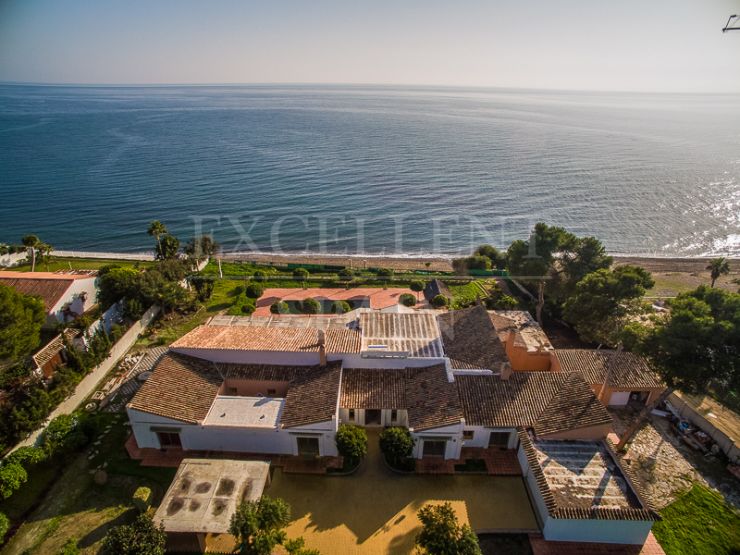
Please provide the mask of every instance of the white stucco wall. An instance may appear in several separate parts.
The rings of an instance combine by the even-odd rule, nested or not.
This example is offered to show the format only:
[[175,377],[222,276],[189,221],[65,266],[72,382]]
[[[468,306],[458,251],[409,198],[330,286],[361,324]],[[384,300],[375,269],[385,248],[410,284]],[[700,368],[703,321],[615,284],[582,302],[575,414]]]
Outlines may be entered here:
[[[395,426],[408,427],[408,414],[406,410],[397,410],[396,419],[394,422],[391,418],[393,409],[381,409],[381,423],[375,426],[385,427],[388,426]],[[339,413],[340,421],[343,423],[354,424],[362,426],[366,426],[365,409],[355,409],[355,419],[350,421],[349,414],[349,408],[340,408]]]
[[215,349],[201,349],[185,348],[175,347],[172,351],[215,362],[250,364],[261,364],[294,365],[307,366],[320,364],[318,353],[308,352],[304,353],[296,352],[258,351],[250,351]]
[[442,439],[447,439],[445,455],[444,459],[459,459],[462,446],[462,433],[463,425],[462,423],[451,426],[448,426],[416,432],[412,430],[411,434],[415,441],[414,450],[412,456],[415,458],[423,458],[423,446],[425,438],[429,440]]
[[608,404],[610,406],[624,406],[628,403],[630,396],[630,391],[617,391],[612,393],[609,399]]
[[509,433],[508,449],[513,449],[517,447],[518,437],[514,428],[491,428],[480,426],[472,426],[466,425],[464,428],[465,431],[473,431],[475,436],[471,439],[465,439],[463,445],[465,447],[470,447],[485,448],[489,446],[490,432],[504,432]]
[[328,354],[328,360],[342,360],[344,368],[367,368],[390,369],[400,369],[408,367],[426,367],[445,363],[445,358],[421,358],[417,357],[403,358],[364,357],[360,354]]
[[[60,322],[64,322],[64,315],[61,308],[67,303],[71,303],[70,307],[73,312],[78,315],[82,314],[93,306],[96,302],[97,289],[96,286],[97,277],[75,279],[60,300],[50,309],[48,315]],[[78,297],[82,292],[86,293],[86,299],[84,302]]]
[[285,429],[263,429],[209,426],[196,425],[165,418],[128,408],[129,419],[139,447],[159,449],[160,446],[156,432],[152,431],[151,427],[179,428],[183,450],[202,450],[255,453],[298,455],[296,437],[303,435],[319,438],[320,456],[337,456],[334,438],[335,423],[331,421],[301,427]]

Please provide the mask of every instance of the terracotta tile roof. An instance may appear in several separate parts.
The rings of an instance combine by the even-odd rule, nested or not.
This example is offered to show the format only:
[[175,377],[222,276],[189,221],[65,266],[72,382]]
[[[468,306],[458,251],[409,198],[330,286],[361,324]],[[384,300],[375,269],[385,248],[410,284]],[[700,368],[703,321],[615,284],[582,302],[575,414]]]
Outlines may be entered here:
[[0,284],[12,287],[21,294],[40,297],[44,303],[46,310],[50,310],[62,299],[66,292],[76,279],[88,279],[94,276],[71,274],[58,274],[47,272],[24,272],[2,271],[0,275]]
[[305,372],[301,372],[291,383],[286,396],[281,423],[283,427],[287,428],[306,425],[318,422],[330,421],[335,416],[338,405],[339,392],[342,372],[341,367],[341,362],[331,362],[325,367],[312,367]]
[[[543,466],[544,462],[552,461],[552,459],[543,458],[537,448],[533,439],[525,429],[520,427],[517,432],[530,469],[534,477],[550,517],[558,519],[591,520],[626,520],[655,521],[660,519],[656,512],[641,500],[631,488],[631,484],[624,484],[623,470],[609,451],[603,447],[605,444],[594,442],[581,442],[585,445],[594,445],[599,451],[598,456],[611,460],[603,460],[608,474],[613,474],[621,478],[620,486],[624,488],[625,505],[619,508],[603,507],[596,505],[585,506],[577,496],[568,494],[555,496]],[[598,484],[597,491],[601,491],[606,488],[606,484]],[[563,446],[579,442],[562,442]],[[555,444],[560,443],[554,441],[548,443]]]
[[[210,349],[260,351],[307,352],[318,352],[318,330],[311,328],[244,326],[229,326],[201,325],[171,344],[171,348]],[[360,336],[357,331],[348,329],[325,329],[326,347],[327,353],[360,353]]]
[[483,306],[474,306],[469,308],[447,312],[439,315],[438,320],[445,352],[450,359],[453,369],[486,369],[499,372],[502,363],[508,361],[504,347],[497,335],[496,331],[486,310]]
[[570,373],[514,372],[508,380],[502,380],[496,375],[457,375],[455,378],[467,424],[491,427],[532,427],[540,435],[611,423],[609,414],[580,375]]
[[385,309],[399,304],[400,296],[404,294],[415,294],[409,288],[377,288],[358,287],[349,289],[343,288],[268,288],[258,300],[255,316],[270,316],[270,306],[277,300],[292,301],[301,301],[311,298],[329,301],[352,301],[375,310]]
[[609,350],[571,349],[559,349],[555,351],[563,372],[579,372],[590,385],[602,385],[608,374],[609,378],[608,386],[618,388],[662,388],[664,385],[645,359],[633,353]]
[[135,395],[128,405],[130,408],[172,419],[190,423],[198,423],[204,420],[224,380],[212,363],[196,358],[169,352],[161,358],[155,367],[152,374]]
[[340,406],[344,408],[371,409],[406,409],[406,372],[402,370],[380,369],[345,369],[343,371]]
[[545,333],[528,311],[488,311],[491,320],[501,341],[505,342],[510,331],[515,332],[515,337],[514,344],[525,348],[531,351],[542,350],[552,350],[553,346]]
[[407,376],[405,394],[410,428],[419,431],[457,424],[462,420],[463,411],[456,387],[454,382],[449,383],[444,365],[436,365],[425,368],[406,368]]
[[427,312],[397,313],[364,312],[360,314],[360,327],[362,335],[362,352],[367,351],[373,346],[385,345],[389,351],[400,352],[406,352],[413,357],[437,357],[441,358],[444,354],[440,338],[440,332],[436,319],[435,314]]
[[191,423],[203,423],[225,379],[284,381],[290,382],[280,423],[286,428],[330,420],[335,415],[339,393],[341,374],[341,362],[331,362],[324,368],[313,366],[244,365],[215,363],[169,351],[156,365],[151,376],[136,394],[128,407],[164,417]]
[[36,353],[32,357],[34,362],[39,368],[51,360],[65,348],[63,336],[68,342],[73,341],[79,333],[78,330],[71,328],[66,328],[63,333],[56,336]]

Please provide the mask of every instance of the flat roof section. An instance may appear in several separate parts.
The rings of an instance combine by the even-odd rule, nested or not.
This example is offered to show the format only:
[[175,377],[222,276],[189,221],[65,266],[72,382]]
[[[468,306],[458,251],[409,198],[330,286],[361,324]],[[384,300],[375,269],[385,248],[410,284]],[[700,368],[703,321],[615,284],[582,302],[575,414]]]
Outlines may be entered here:
[[261,461],[249,461],[222,459],[184,459],[180,465],[174,479],[155,514],[154,521],[156,525],[162,524],[166,532],[195,533],[210,533],[219,534],[228,533],[231,518],[241,502],[259,500],[269,479],[269,463]]
[[276,429],[279,424],[285,402],[283,398],[234,396],[218,396],[214,401],[208,414],[203,422],[203,426],[218,426],[248,428],[259,428]]
[[538,461],[557,506],[564,508],[597,509],[641,509],[642,506],[616,464],[601,442],[573,441],[537,441],[532,442]]

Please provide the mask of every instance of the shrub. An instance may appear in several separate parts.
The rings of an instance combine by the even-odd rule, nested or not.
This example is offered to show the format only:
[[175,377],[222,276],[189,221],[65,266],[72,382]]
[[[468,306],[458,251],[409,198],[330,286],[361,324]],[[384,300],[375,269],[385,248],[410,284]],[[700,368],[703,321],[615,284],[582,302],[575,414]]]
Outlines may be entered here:
[[256,305],[253,299],[247,299],[245,303],[241,306],[241,312],[248,315],[253,313],[256,309]]
[[260,284],[256,283],[250,283],[246,288],[246,295],[250,298],[257,299],[262,296],[264,289]]
[[389,464],[395,466],[399,466],[403,460],[411,456],[414,445],[414,441],[408,429],[400,427],[392,427],[384,429],[380,436],[380,448]]
[[401,295],[399,299],[400,303],[404,305],[404,306],[411,307],[415,306],[417,304],[417,300],[415,296],[411,294],[406,293]]
[[271,313],[276,314],[286,314],[290,313],[290,308],[287,302],[281,301],[275,301],[270,307]]
[[246,314],[250,314],[254,311],[256,307],[255,300],[247,297],[243,294],[239,294],[234,301],[234,303],[227,312],[227,314],[236,316]]
[[423,281],[419,280],[415,280],[410,282],[409,286],[411,290],[417,293],[421,292],[423,291],[425,287],[425,283]]
[[0,545],[3,545],[4,538],[8,531],[10,527],[10,522],[8,518],[5,514],[0,512]]
[[142,513],[132,524],[119,526],[110,530],[104,539],[102,552],[108,555],[165,555],[166,535],[163,528],[155,526],[151,517]]
[[81,427],[78,415],[72,414],[72,415],[67,414],[58,416],[52,420],[42,434],[42,446],[48,457],[58,454],[67,454],[81,447],[87,443],[88,439]]
[[14,451],[5,457],[5,463],[10,463],[14,462],[22,465],[25,467],[36,464],[46,459],[46,454],[43,449],[39,448],[39,447],[25,446]]
[[0,497],[7,499],[28,480],[28,476],[27,472],[23,466],[16,462],[4,463],[0,467]]
[[486,308],[490,310],[515,310],[519,305],[518,301],[514,297],[504,294],[500,294],[502,295],[489,297],[485,301]]
[[189,280],[196,292],[196,296],[199,301],[205,302],[211,298],[215,284],[215,278],[211,276],[205,276],[197,275],[190,277]]
[[340,301],[336,301],[332,304],[331,313],[343,314],[351,311],[352,307],[347,301],[341,300]]
[[445,295],[439,294],[434,297],[431,301],[431,303],[434,308],[443,308],[449,305],[449,300]]
[[347,424],[342,424],[339,428],[335,436],[336,445],[339,454],[349,461],[349,464],[353,466],[358,463],[366,455],[368,439],[367,434],[364,428],[355,425]]
[[382,269],[378,269],[377,274],[378,278],[379,278],[384,282],[390,281],[394,274],[394,270],[389,268],[380,268]]
[[58,555],[79,555],[80,551],[77,544],[78,542],[77,538],[73,537],[67,540],[60,550]]
[[302,306],[302,311],[307,314],[316,314],[320,313],[321,309],[321,304],[316,299],[310,298],[303,301]]
[[267,275],[265,271],[260,270],[256,270],[253,274],[253,281],[259,283],[266,281]]
[[141,513],[147,512],[151,505],[152,497],[152,493],[151,489],[147,487],[141,486],[136,489],[134,493],[132,498],[132,502],[135,508]]
[[296,268],[293,272],[293,277],[302,282],[304,282],[308,279],[309,275],[309,271],[307,269],[303,268]]
[[339,271],[339,279],[342,281],[348,282],[352,280],[354,277],[354,271],[350,268],[343,268],[343,269]]
[[290,505],[280,498],[272,498],[264,495],[257,501],[250,501],[242,502],[237,508],[231,519],[229,531],[237,540],[237,547],[241,553],[248,553],[254,555],[270,555],[278,544],[282,544],[286,539],[285,527],[290,522]]

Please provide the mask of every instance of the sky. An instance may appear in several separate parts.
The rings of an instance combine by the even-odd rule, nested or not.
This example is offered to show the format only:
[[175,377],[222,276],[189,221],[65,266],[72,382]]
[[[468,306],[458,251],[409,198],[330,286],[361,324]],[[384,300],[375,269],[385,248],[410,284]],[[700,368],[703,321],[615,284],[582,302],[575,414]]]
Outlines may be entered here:
[[112,84],[323,83],[506,87],[582,90],[681,92],[740,92],[740,31],[721,33],[729,14],[740,13],[740,0],[525,0],[504,2],[495,0],[390,0],[146,0],[0,0],[0,82]]

